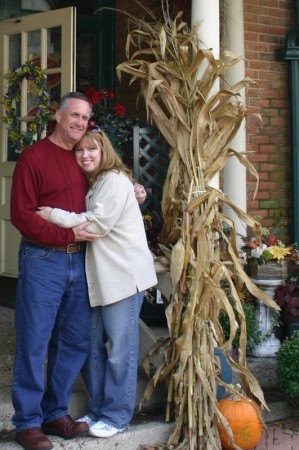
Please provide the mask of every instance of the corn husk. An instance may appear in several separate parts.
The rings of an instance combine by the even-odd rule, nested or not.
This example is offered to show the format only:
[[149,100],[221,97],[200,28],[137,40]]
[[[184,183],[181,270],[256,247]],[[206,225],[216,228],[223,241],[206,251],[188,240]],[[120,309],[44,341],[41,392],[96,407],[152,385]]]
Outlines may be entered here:
[[[215,346],[221,348],[232,369],[239,373],[245,395],[256,399],[263,407],[267,407],[263,394],[258,382],[247,367],[246,356],[246,324],[240,293],[243,286],[268,306],[277,309],[276,303],[257,287],[246,274],[238,254],[234,222],[221,212],[224,205],[229,206],[241,220],[259,235],[261,227],[259,223],[231,202],[221,191],[210,186],[211,179],[221,172],[231,157],[236,157],[258,181],[258,174],[246,157],[229,146],[243,122],[253,116],[241,100],[240,91],[252,85],[252,81],[248,79],[215,92],[214,85],[219,79],[224,80],[225,71],[239,62],[239,58],[231,53],[224,51],[219,59],[215,59],[211,50],[201,48],[196,27],[191,29],[181,20],[182,12],[173,21],[165,10],[163,21],[155,20],[149,22],[130,17],[126,51],[128,60],[117,66],[119,79],[124,72],[132,77],[130,83],[138,82],[145,102],[148,120],[157,126],[169,145],[170,162],[163,192],[162,208],[164,223],[162,238],[171,278],[172,290],[170,302],[166,310],[170,337],[161,343],[164,347],[164,359],[148,384],[143,399],[148,399],[159,382],[165,381],[168,389],[166,420],[175,420],[175,428],[168,441],[166,449],[219,450],[221,446],[215,420],[216,417],[230,428],[218,410],[217,395],[217,384],[223,385],[229,394],[235,392],[235,387],[222,382],[220,374],[221,364],[215,353]],[[238,328],[234,311],[222,287],[224,282],[229,284],[236,311],[241,318],[240,333],[240,344],[237,361],[231,357],[232,344]],[[230,336],[226,340],[218,318],[223,310],[227,313],[230,321]],[[225,231],[228,224],[230,228],[230,238]],[[153,351],[160,347],[158,342]]]

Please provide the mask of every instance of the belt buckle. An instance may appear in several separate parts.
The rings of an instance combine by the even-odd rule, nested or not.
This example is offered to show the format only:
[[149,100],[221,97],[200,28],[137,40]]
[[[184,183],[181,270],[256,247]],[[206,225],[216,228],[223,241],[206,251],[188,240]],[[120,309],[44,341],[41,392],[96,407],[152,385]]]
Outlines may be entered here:
[[76,243],[70,243],[72,244],[68,244],[66,249],[66,253],[70,254],[75,253],[80,251],[80,244]]

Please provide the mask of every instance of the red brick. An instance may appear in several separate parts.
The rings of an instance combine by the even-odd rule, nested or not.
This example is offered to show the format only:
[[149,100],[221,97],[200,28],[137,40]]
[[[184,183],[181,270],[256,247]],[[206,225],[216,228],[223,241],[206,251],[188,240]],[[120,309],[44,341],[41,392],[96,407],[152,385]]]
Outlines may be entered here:
[[287,135],[283,136],[271,136],[270,141],[271,143],[280,144],[289,145],[289,136]]
[[269,156],[266,154],[262,153],[258,152],[260,153],[251,154],[250,159],[253,162],[269,162]]
[[270,197],[270,193],[265,191],[262,191],[260,184],[259,183],[259,188],[255,198],[257,200],[268,200]]
[[267,136],[263,134],[264,135],[260,135],[252,136],[252,142],[254,142],[260,144],[265,143],[263,144],[268,143],[270,142],[270,140],[269,136]]
[[273,182],[268,181],[270,182],[261,181],[259,185],[260,190],[263,191],[271,191],[271,190],[275,191],[279,189],[279,183],[273,181]]
[[282,189],[284,186],[282,186],[286,183],[290,182],[289,181],[290,174],[287,172],[274,172],[270,174],[270,179],[274,181],[283,181],[283,185],[281,185]]
[[284,117],[271,118],[270,122],[272,126],[283,127],[285,126],[285,117],[283,116]]
[[273,145],[269,144],[271,145],[262,145],[259,147],[259,151],[264,154],[275,153],[273,152],[277,151],[277,146],[276,146],[272,144]]
[[255,61],[253,60],[248,62],[248,67],[249,69],[260,70],[264,70],[264,71],[269,69],[269,65],[268,62],[259,61]]
[[277,165],[273,164],[261,164],[261,171],[269,172],[274,171],[277,169]]
[[272,107],[277,108],[285,108],[286,106],[286,100],[284,99],[271,99],[270,104]]
[[266,7],[267,6],[272,7],[268,9],[277,8],[279,8],[279,0],[262,0],[262,4]]

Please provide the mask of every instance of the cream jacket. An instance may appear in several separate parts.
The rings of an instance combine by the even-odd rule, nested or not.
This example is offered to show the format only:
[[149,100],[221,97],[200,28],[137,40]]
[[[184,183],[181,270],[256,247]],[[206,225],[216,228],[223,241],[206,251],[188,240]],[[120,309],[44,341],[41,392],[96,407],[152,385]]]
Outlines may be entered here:
[[157,280],[152,256],[148,247],[143,221],[139,206],[135,196],[133,184],[123,172],[109,171],[100,178],[87,194],[86,199],[87,212],[78,214],[54,208],[51,214],[50,221],[62,227],[71,228],[81,224],[87,220],[92,221],[87,230],[92,232],[105,235],[92,243],[87,243],[86,258],[86,272],[91,306],[107,305],[128,297],[139,291],[145,290],[157,284]]

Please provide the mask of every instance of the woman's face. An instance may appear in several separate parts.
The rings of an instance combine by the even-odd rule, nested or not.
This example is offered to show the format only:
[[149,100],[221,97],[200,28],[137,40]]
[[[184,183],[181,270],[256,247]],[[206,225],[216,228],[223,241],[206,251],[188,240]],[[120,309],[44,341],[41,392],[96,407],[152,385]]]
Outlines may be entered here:
[[96,141],[90,142],[83,140],[82,144],[75,150],[75,155],[77,163],[82,170],[87,174],[91,175],[95,173],[99,167],[101,162],[102,156],[102,149]]

